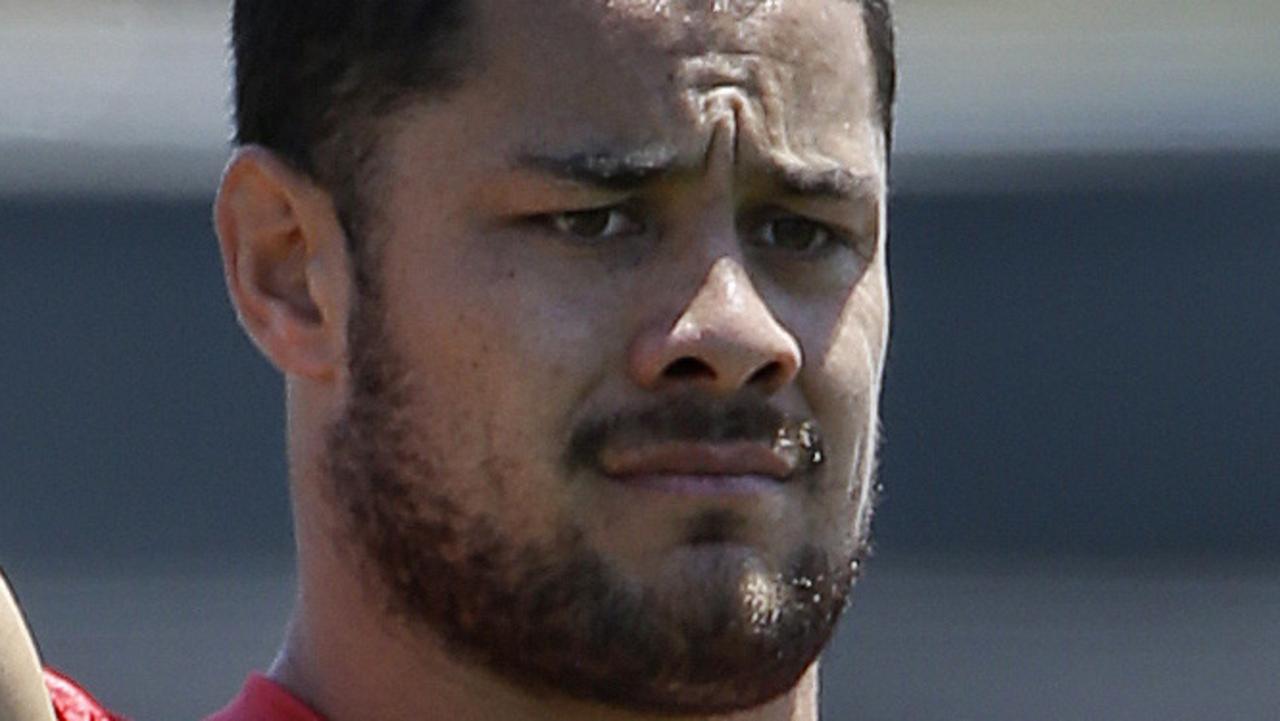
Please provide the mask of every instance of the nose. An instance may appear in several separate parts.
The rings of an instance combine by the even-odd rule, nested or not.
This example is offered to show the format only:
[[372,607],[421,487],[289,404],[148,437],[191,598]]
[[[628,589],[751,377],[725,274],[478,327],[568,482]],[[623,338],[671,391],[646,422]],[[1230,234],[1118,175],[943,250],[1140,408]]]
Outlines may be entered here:
[[726,397],[742,390],[752,390],[767,395],[773,394],[793,381],[802,365],[802,353],[796,338],[775,318],[740,264],[729,257],[722,257],[714,263],[690,300],[686,303],[673,323],[661,325],[641,333],[632,344],[629,362],[632,379],[643,389],[657,391],[685,387],[693,387]]

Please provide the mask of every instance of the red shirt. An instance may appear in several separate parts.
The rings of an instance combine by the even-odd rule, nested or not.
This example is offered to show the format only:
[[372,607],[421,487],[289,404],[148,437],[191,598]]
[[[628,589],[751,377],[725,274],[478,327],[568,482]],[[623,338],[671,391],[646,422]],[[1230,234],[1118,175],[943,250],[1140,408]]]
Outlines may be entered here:
[[126,721],[123,717],[113,715],[91,696],[74,682],[59,672],[46,668],[44,672],[45,685],[55,710],[55,714],[59,721]]
[[325,721],[322,717],[299,700],[283,687],[260,675],[254,674],[249,677],[240,695],[221,711],[210,717],[204,721]]

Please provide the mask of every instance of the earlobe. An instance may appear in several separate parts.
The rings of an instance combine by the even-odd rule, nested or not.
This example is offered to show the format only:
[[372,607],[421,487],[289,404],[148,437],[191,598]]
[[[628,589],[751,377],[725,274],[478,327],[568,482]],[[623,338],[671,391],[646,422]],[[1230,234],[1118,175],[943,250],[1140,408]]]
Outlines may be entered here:
[[349,279],[344,235],[328,193],[263,147],[239,148],[226,168],[215,204],[215,223],[221,249],[227,288],[242,326],[264,355],[283,372],[319,381],[331,379],[345,356],[346,303]]

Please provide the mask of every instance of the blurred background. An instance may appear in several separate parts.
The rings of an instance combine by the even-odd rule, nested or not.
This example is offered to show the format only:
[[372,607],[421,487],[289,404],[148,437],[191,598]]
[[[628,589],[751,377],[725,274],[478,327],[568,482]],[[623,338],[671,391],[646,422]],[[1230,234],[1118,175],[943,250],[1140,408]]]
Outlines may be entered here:
[[[826,719],[1247,719],[1280,719],[1280,108],[1280,3],[1270,0],[1185,1],[899,0],[901,106],[895,162],[891,254],[896,323],[884,397],[883,502],[877,517],[877,553],[824,668]],[[234,695],[246,672],[269,664],[291,601],[291,542],[284,477],[280,381],[239,332],[223,291],[208,210],[228,138],[223,3],[206,0],[121,1],[0,0],[0,559],[27,608],[47,661],[77,676],[109,704],[140,721],[201,717]]]

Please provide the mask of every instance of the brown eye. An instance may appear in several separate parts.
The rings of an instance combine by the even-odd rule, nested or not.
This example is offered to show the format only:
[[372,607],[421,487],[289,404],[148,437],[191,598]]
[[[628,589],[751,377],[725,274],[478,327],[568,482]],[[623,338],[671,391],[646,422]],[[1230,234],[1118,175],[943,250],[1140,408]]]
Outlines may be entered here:
[[834,233],[825,225],[801,217],[789,216],[771,219],[761,228],[759,242],[766,247],[801,254],[814,253],[822,250],[835,240]]
[[608,207],[565,212],[547,215],[547,221],[551,228],[557,232],[580,239],[590,240],[610,238],[626,234],[638,232],[641,228],[639,223],[633,219],[621,208],[611,206]]

